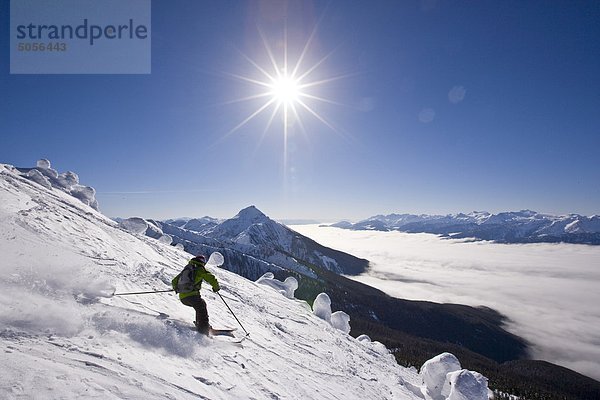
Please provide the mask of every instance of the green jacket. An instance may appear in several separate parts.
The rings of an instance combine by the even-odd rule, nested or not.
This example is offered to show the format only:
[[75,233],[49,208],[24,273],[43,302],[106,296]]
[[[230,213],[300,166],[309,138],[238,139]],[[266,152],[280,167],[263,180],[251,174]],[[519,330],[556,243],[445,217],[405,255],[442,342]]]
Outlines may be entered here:
[[[219,283],[214,275],[206,270],[204,264],[198,262],[194,260],[190,260],[188,264],[192,264],[196,266],[194,278],[194,285],[197,289],[187,292],[183,292],[179,293],[179,298],[182,299],[192,296],[200,296],[200,291],[203,280],[207,282],[212,286],[213,291],[216,292],[220,289]],[[179,279],[179,274],[172,281],[172,286],[175,291],[177,287]]]

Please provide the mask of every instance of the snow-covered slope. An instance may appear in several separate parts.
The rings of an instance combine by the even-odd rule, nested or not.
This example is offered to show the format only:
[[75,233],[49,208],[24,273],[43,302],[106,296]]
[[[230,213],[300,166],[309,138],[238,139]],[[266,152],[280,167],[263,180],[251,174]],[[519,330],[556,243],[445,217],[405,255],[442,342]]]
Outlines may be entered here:
[[400,214],[378,215],[353,224],[343,221],[332,226],[345,229],[364,230],[377,230],[384,231],[395,230],[414,233],[421,232],[439,234],[456,238],[465,238],[472,237],[478,239],[510,243],[551,242],[561,242],[595,244],[600,244],[600,216],[583,216],[576,214],[557,216],[538,213],[530,210],[493,214],[486,212],[474,212],[467,214],[462,213],[446,215],[422,215]]
[[[365,339],[357,340],[314,315],[304,302],[288,298],[269,286],[258,284],[222,269],[213,270],[223,288],[220,292],[251,334],[241,345],[200,336],[190,328],[193,311],[182,305],[173,293],[112,297],[112,291],[123,292],[168,289],[169,281],[187,261],[189,254],[153,238],[129,233],[108,218],[64,192],[47,188],[22,177],[10,166],[0,165],[0,342],[3,349],[0,361],[0,398],[22,398],[249,399],[421,399],[421,379],[415,370],[400,367],[383,346]],[[206,289],[204,293],[213,326],[238,326],[222,301]],[[176,321],[158,318],[166,313]]]

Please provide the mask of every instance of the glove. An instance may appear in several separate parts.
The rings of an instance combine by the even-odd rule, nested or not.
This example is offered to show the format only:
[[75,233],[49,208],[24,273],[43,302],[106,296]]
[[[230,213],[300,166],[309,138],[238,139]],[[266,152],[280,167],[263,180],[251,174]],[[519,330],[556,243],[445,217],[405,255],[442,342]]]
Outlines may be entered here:
[[220,287],[217,283],[217,285],[213,287],[213,292],[218,292],[220,289]]

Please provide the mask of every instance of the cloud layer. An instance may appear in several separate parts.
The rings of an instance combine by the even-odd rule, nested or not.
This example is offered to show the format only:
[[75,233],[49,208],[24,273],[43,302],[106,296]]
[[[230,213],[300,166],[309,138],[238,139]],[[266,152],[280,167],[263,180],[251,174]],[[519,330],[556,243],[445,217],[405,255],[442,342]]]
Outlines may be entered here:
[[483,305],[496,309],[511,318],[507,328],[532,343],[532,356],[565,366],[600,380],[600,310],[597,306],[600,302],[600,246],[561,244],[541,244],[509,245],[459,240],[445,240],[429,234],[409,234],[393,232],[354,231],[305,225],[292,227],[322,244],[371,260],[371,270],[355,279],[380,289],[393,296],[408,299],[458,303],[476,306]]

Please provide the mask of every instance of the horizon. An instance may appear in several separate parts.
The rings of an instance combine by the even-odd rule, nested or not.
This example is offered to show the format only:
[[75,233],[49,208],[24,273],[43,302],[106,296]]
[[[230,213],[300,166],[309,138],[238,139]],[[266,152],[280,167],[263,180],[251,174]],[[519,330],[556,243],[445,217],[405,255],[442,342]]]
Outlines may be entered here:
[[[541,4],[512,1],[497,3],[448,3],[433,1],[354,3],[339,1],[225,1],[214,3],[181,0],[165,3],[152,1],[151,74],[11,74],[7,56],[0,64],[0,162],[23,167],[34,166],[37,159],[48,158],[59,172],[78,172],[82,183],[96,188],[101,211],[111,216],[165,219],[187,214],[229,218],[252,203],[274,219],[361,220],[379,214],[402,213],[446,215],[482,209],[492,213],[528,209],[551,215],[600,215],[599,107],[600,71],[600,3]],[[0,22],[10,27],[9,0],[0,2]],[[9,35],[4,31],[0,50],[9,55]]]
[[[591,218],[597,216],[596,214],[586,215],[574,213],[562,214],[555,214],[542,212],[535,210],[526,209],[518,210],[507,210],[492,212],[485,210],[475,210],[467,212],[460,212],[441,214],[415,213],[411,212],[402,212],[380,213],[370,215],[364,218],[358,219],[343,218],[339,219],[317,218],[309,218],[279,217],[273,216],[256,205],[252,204],[241,208],[228,216],[217,216],[205,214],[196,216],[179,216],[155,218],[151,216],[134,215],[124,216],[107,215],[110,219],[137,217],[148,219],[163,220],[186,220],[191,219],[214,218],[220,220],[226,220],[234,217],[247,208],[254,207],[259,211],[271,219],[285,224],[294,225],[319,224],[325,224],[345,221],[352,222],[359,222],[375,216],[381,215],[385,216],[393,214],[401,215],[406,214],[413,215],[446,216],[462,214],[481,213],[489,213],[491,216],[499,213],[515,213],[529,211],[533,212],[537,214],[555,217],[574,215]],[[100,206],[100,212],[102,212],[101,205]]]
[[[534,210],[508,210],[493,212],[481,210],[476,210],[465,212],[461,212],[441,214],[416,213],[408,212],[377,213],[360,219],[343,218],[339,219],[304,218],[282,217],[272,217],[269,213],[264,211],[260,207],[254,206],[261,212],[271,219],[285,224],[296,225],[325,224],[347,221],[354,223],[359,222],[378,215],[387,215],[396,214],[401,215],[405,214],[414,215],[419,215],[438,216],[442,217],[452,215],[478,213],[488,213],[492,215],[500,213],[516,213],[526,211],[531,211],[537,214],[555,217],[560,217],[572,215],[577,215],[590,218],[598,216],[597,214],[587,215],[575,213],[561,214],[554,214],[542,212]],[[153,219],[162,221],[169,220],[199,219],[204,218],[213,218],[221,220],[231,219],[241,211],[248,207],[255,205],[249,205],[228,216],[221,217],[207,214],[196,216],[182,216],[154,218],[150,216],[136,215],[123,216],[119,215],[106,215],[110,218],[122,218],[139,217],[147,219]],[[100,212],[102,212],[102,205],[100,205]]]

